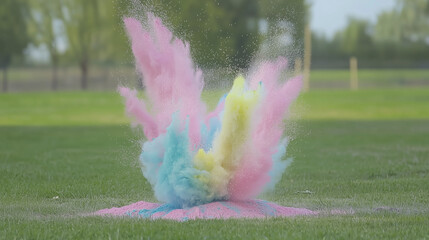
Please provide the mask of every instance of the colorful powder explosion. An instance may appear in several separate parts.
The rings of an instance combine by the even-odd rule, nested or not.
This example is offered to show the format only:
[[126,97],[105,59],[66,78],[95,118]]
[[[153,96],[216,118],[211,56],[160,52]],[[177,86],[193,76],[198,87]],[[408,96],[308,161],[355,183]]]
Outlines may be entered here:
[[[262,62],[248,77],[247,83],[241,74],[235,79],[231,90],[220,99],[214,112],[207,113],[205,104],[200,99],[204,84],[201,70],[195,67],[191,58],[189,45],[176,37],[164,26],[159,18],[149,15],[148,20],[149,26],[146,30],[139,21],[133,18],[125,18],[124,22],[132,43],[132,50],[135,56],[137,68],[143,76],[143,82],[152,108],[150,112],[144,102],[137,97],[137,91],[122,87],[118,90],[126,100],[126,110],[134,119],[136,124],[141,125],[147,140],[143,145],[140,157],[143,174],[153,187],[156,198],[165,204],[160,206],[156,204],[145,210],[143,216],[152,218],[161,212],[171,211],[175,209],[191,209],[196,206],[212,206],[213,202],[234,203],[247,201],[248,205],[260,206],[265,201],[251,200],[266,189],[273,188],[290,162],[282,160],[286,152],[287,138],[282,138],[284,127],[284,120],[290,105],[298,96],[302,83],[300,76],[279,84],[280,73],[286,68],[287,60],[281,57],[272,62]],[[300,214],[308,214],[312,211],[306,210]],[[99,214],[110,213],[103,210]]]

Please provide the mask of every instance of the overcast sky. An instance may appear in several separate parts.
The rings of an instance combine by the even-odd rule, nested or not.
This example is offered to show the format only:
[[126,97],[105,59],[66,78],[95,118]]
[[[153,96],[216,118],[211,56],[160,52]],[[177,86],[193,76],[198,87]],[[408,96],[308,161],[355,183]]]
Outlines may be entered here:
[[351,16],[366,19],[374,23],[376,22],[378,14],[386,10],[389,10],[393,8],[395,4],[395,0],[309,0],[312,2],[311,13],[311,28],[317,32],[324,33],[327,37],[331,37],[339,30],[346,26],[348,17]]

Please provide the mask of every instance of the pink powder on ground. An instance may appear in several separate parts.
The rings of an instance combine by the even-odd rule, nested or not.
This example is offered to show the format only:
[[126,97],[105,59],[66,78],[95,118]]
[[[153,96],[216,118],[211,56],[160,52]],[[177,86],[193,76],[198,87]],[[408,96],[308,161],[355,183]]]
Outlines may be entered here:
[[180,221],[184,221],[194,219],[219,219],[242,218],[246,218],[250,219],[255,218],[284,217],[289,217],[301,215],[315,215],[319,213],[303,208],[297,208],[280,206],[274,203],[262,200],[250,200],[246,201],[222,201],[214,202],[186,209],[177,209],[166,211],[157,211],[150,215],[145,217],[144,213],[162,206],[161,204],[142,201],[118,208],[103,209],[93,213],[93,215],[100,216],[122,216],[139,217],[153,219],[166,219]]

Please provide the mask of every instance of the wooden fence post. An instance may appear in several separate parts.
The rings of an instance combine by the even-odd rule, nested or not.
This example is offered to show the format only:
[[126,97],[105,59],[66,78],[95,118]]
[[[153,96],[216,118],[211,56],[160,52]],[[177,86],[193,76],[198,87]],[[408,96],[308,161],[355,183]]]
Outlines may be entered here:
[[301,58],[297,58],[295,59],[294,70],[294,75],[296,76],[301,74],[302,72],[302,62]]
[[350,86],[351,90],[358,90],[358,65],[357,58],[355,57],[351,57],[350,60]]

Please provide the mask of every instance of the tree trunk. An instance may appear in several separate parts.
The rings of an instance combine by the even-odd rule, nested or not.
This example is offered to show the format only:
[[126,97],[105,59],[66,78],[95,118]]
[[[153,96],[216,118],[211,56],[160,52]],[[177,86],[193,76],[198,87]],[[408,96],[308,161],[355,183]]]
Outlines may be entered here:
[[58,88],[58,63],[57,59],[53,58],[51,59],[53,60],[52,62],[53,66],[52,64],[52,84],[51,86],[53,91],[56,91]]
[[4,67],[3,70],[3,82],[2,86],[3,92],[7,92],[8,90],[7,71],[7,67]]
[[82,90],[86,90],[88,86],[88,62],[85,60],[81,62],[81,88]]

